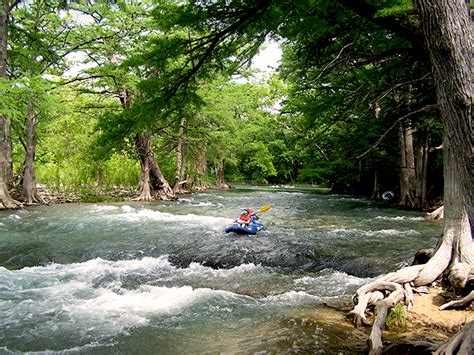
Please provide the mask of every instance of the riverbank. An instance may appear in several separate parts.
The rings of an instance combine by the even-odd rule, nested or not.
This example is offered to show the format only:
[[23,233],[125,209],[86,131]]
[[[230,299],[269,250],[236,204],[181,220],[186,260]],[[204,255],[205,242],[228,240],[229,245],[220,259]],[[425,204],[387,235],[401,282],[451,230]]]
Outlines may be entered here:
[[[383,331],[384,353],[389,354],[414,354],[433,351],[443,344],[447,342],[468,323],[474,320],[474,313],[472,309],[460,310],[453,309],[443,310],[438,309],[440,306],[450,301],[452,296],[442,288],[435,284],[426,289],[428,293],[418,294],[414,294],[413,307],[410,312],[404,311],[401,316],[402,320],[402,325],[396,324],[389,326]],[[366,327],[367,340],[371,327]],[[370,319],[371,324],[374,319]]]

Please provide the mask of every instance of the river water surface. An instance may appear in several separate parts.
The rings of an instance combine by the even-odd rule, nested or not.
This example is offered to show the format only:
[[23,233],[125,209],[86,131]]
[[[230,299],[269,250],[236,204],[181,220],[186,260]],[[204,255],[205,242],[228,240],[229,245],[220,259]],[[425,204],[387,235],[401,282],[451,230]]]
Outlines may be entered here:
[[[275,353],[306,352],[326,354],[363,352],[365,348],[353,348],[361,342],[352,328],[330,321],[332,314],[327,306],[347,305],[354,291],[372,278],[410,263],[415,251],[435,244],[441,232],[441,222],[425,222],[420,213],[403,211],[360,198],[322,194],[319,190],[301,189],[266,189],[250,188],[225,191],[210,191],[183,196],[177,202],[163,203],[71,204],[44,206],[17,211],[0,211],[0,353],[43,352],[106,354],[118,353],[127,354]],[[255,237],[227,235],[222,231],[238,214],[241,207],[259,208],[269,203],[273,208],[260,216],[266,228]]]

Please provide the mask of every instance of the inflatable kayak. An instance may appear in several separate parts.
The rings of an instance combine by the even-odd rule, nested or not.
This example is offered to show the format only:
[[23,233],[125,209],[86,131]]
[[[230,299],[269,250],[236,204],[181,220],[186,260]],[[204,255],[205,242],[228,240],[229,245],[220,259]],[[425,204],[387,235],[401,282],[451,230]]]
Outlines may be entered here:
[[257,222],[249,225],[245,227],[243,227],[237,224],[233,224],[226,227],[225,229],[225,233],[230,233],[232,232],[241,235],[254,235],[263,228],[263,224]]

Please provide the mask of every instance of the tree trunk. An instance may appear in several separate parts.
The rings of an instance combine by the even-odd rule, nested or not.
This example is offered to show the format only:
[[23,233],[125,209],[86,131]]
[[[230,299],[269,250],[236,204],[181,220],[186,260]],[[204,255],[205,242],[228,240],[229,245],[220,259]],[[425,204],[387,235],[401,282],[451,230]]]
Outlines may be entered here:
[[[12,156],[10,130],[10,122],[8,118],[0,115],[0,203],[6,208],[12,209],[21,207],[20,203],[9,196],[9,185],[11,185],[13,181]],[[6,61],[7,57],[7,42],[8,28],[9,6],[8,0],[2,0],[2,8],[0,8],[0,76],[3,78],[7,78],[7,65]]]
[[152,189],[150,181],[150,175],[149,154],[151,151],[150,143],[151,141],[151,134],[146,134],[140,133],[136,135],[135,141],[139,157],[141,169],[140,175],[140,179],[138,188],[139,196],[136,200],[143,201],[152,201]]
[[[472,55],[472,28],[465,3],[461,0],[415,0],[415,5],[419,14],[437,88],[437,99],[444,127],[443,146],[444,170],[444,222],[443,233],[433,256],[424,264],[414,265],[386,275],[358,289],[354,298],[366,300],[367,294],[375,289],[393,292],[388,286],[392,283],[404,284],[413,282],[415,286],[428,285],[440,277],[449,268],[449,280],[455,291],[464,288],[474,273],[474,250],[472,236],[472,188],[473,184],[472,147],[472,69],[471,65]],[[363,307],[355,306],[352,312],[356,321],[365,318],[365,302]]]
[[378,173],[376,169],[374,172],[374,179],[373,190],[371,196],[372,199],[377,199],[377,200],[381,198],[381,194],[380,192],[378,178]]
[[415,164],[413,144],[413,132],[410,124],[401,122],[399,126],[399,135],[401,159],[400,180],[400,196],[399,205],[408,208],[413,208],[415,205]]
[[175,200],[176,196],[173,191],[168,182],[162,173],[160,168],[155,158],[153,151],[150,148],[149,160],[151,175],[157,183],[158,187],[156,191],[156,198],[167,201],[168,200]]
[[427,178],[428,156],[428,134],[426,128],[421,128],[417,135],[416,146],[416,154],[415,159],[416,163],[416,167],[415,171],[416,175],[416,181],[415,188],[416,186],[415,197],[415,208],[419,210],[424,210],[428,207],[427,194]]
[[103,182],[103,163],[101,159],[98,164],[97,179],[97,186],[100,188],[102,188]]
[[176,153],[176,166],[175,181],[173,187],[173,192],[177,194],[187,192],[186,185],[186,143],[185,145],[186,126],[187,122],[185,117],[182,117],[180,124]]
[[38,194],[36,184],[36,180],[34,166],[34,162],[36,147],[36,136],[35,131],[37,123],[33,100],[31,97],[28,103],[28,110],[25,125],[25,139],[24,146],[25,152],[24,163],[23,178],[21,200],[28,204],[43,202],[42,198]]
[[208,176],[208,171],[206,153],[205,154],[207,146],[204,143],[204,146],[197,147],[197,148],[194,152],[194,158],[192,159],[191,168],[192,173],[191,177],[188,177],[188,180],[191,180],[191,184],[194,188],[199,187],[204,187],[205,183],[203,178]]
[[230,186],[225,182],[224,173],[224,160],[219,161],[219,162],[214,164],[214,170],[216,177],[216,187],[221,188],[227,188]]
[[414,0],[420,16],[437,88],[437,98],[444,129],[443,141],[444,189],[444,226],[441,246],[415,281],[418,285],[433,282],[449,264],[452,268],[458,263],[474,264],[474,250],[472,238],[473,202],[473,165],[472,149],[473,145],[472,116],[472,98],[473,94],[472,77],[473,33],[468,10],[463,0]]
[[[151,148],[151,134],[138,133],[135,140],[141,164],[141,174],[139,186],[139,195],[138,200],[144,200],[149,201],[155,198],[162,200],[172,200],[176,199],[172,189],[163,175],[155,159],[154,154]],[[156,180],[157,184],[157,189],[153,194],[152,182],[152,178]]]

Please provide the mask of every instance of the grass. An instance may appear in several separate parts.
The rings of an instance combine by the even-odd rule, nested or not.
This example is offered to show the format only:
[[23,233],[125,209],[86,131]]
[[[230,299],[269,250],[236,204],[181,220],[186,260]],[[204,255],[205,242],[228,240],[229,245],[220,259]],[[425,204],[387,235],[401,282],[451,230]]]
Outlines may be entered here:
[[405,307],[403,303],[398,303],[393,307],[391,308],[388,314],[386,319],[386,323],[387,327],[391,330],[402,330],[406,329],[407,325],[407,317],[405,311]]

